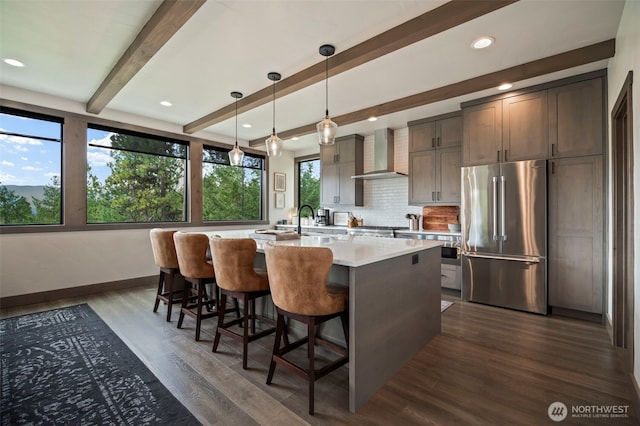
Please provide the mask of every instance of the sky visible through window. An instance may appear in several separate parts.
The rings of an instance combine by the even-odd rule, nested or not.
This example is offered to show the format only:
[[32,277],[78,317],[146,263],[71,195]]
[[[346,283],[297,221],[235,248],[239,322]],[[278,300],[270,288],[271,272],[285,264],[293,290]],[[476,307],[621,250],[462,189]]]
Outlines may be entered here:
[[54,176],[60,177],[61,165],[61,143],[37,138],[61,139],[61,123],[0,113],[0,129],[4,132],[25,134],[33,137],[25,137],[0,134],[0,184],[7,185],[33,186],[50,184]]
[[91,173],[98,178],[103,184],[106,178],[112,173],[107,164],[112,160],[109,149],[103,149],[88,145],[98,145],[107,148],[111,148],[111,138],[113,132],[89,128],[87,130],[87,162],[91,169]]

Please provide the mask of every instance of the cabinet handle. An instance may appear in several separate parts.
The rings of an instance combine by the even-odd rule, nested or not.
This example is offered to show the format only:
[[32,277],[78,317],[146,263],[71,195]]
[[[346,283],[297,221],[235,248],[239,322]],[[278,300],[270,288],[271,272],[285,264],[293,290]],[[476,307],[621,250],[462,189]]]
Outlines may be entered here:
[[497,153],[497,162],[500,162],[500,150],[498,150]]
[[435,201],[435,192],[432,192],[432,201]]
[[436,144],[435,143],[435,138],[432,137],[432,148],[435,148]]
[[436,192],[436,200],[439,201],[440,199],[440,192]]
[[504,153],[504,161],[506,162],[508,161],[507,156],[507,151],[505,148]]
[[555,144],[552,143],[551,146],[551,156],[554,157],[555,155],[554,150],[555,152]]
[[441,138],[439,135],[437,138],[437,146],[440,147],[441,143]]

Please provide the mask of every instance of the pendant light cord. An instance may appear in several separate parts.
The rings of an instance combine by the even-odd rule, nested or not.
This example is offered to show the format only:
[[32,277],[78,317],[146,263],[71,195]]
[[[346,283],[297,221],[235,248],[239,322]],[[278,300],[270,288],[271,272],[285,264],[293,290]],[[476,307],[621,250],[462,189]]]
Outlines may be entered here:
[[235,144],[236,148],[238,146],[237,139],[237,124],[238,108],[237,104],[238,102],[238,98],[236,98],[235,101]]
[[330,116],[329,115],[328,110],[328,55],[326,58],[325,64],[326,62],[325,79],[325,86],[326,104],[326,117]]
[[274,136],[276,132],[275,131],[275,85],[276,81],[274,79],[273,84],[273,124],[272,133]]

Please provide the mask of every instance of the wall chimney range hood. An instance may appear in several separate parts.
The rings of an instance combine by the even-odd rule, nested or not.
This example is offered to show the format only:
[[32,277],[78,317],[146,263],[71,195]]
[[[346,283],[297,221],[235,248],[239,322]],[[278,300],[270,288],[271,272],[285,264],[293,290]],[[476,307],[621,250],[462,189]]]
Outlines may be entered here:
[[351,179],[380,179],[402,177],[406,177],[407,175],[394,170],[394,134],[392,129],[387,128],[383,129],[379,129],[374,132],[373,156],[374,158],[373,171],[360,175],[352,176]]

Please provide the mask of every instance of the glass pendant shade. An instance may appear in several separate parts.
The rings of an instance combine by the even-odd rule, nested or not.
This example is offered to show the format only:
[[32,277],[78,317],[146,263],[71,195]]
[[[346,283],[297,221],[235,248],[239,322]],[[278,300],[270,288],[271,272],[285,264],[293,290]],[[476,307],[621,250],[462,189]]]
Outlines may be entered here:
[[230,164],[233,166],[241,166],[243,163],[244,155],[244,151],[240,150],[236,141],[234,148],[228,153],[229,157]]
[[269,157],[281,156],[283,147],[282,141],[277,135],[274,131],[270,137],[265,140],[267,153]]
[[331,145],[335,143],[335,139],[338,127],[336,123],[332,121],[328,115],[320,122],[316,125],[320,145]]

